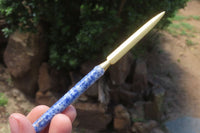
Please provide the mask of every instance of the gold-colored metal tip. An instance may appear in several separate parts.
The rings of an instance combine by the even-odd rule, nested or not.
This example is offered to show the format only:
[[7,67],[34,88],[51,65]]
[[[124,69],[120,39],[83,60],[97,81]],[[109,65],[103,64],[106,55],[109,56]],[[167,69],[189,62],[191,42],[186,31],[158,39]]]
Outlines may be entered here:
[[108,60],[104,61],[104,62],[100,64],[101,68],[102,68],[106,71],[110,65],[110,62]]
[[163,11],[159,14],[163,17],[165,15],[166,11]]
[[156,25],[164,15],[165,13],[165,11],[164,11],[160,13],[151,19],[146,23],[139,29],[133,34],[124,42],[108,56],[107,55],[107,60],[99,65],[105,70],[111,65],[114,64],[123,56],[139,41]]
[[107,61],[108,59],[111,65],[114,64],[123,56],[139,41],[156,25],[164,15],[165,13],[165,11],[164,11],[160,13],[151,19],[146,23],[139,29],[133,34],[124,42],[116,49],[107,57]]

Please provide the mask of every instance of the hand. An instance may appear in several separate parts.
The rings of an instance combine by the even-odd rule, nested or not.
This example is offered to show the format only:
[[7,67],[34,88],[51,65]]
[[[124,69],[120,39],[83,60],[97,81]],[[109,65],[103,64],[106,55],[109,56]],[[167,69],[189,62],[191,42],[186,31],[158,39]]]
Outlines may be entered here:
[[[44,105],[40,105],[32,109],[32,111],[26,116],[23,115],[18,113],[14,113],[10,115],[9,120],[10,127],[11,131],[11,133],[35,133],[35,131],[32,125],[32,123],[36,121],[39,117],[49,109],[49,107]],[[40,133],[71,133],[72,129],[72,123],[74,120],[76,116],[76,112],[75,108],[71,105],[67,108],[60,114],[55,115],[51,121],[51,123]]]

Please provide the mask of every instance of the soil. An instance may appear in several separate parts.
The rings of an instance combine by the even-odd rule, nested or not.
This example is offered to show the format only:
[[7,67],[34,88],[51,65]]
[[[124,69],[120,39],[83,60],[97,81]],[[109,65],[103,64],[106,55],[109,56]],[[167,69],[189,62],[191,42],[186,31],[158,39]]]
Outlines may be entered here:
[[[160,42],[149,56],[147,61],[148,65],[149,78],[158,82],[167,90],[163,111],[164,111],[163,120],[173,119],[182,115],[184,115],[196,117],[200,117],[200,70],[199,72],[200,64],[200,26],[200,20],[188,19],[190,20],[182,20],[196,28],[194,33],[192,33],[196,36],[189,38],[197,44],[193,46],[187,46],[186,41],[187,37],[183,36],[179,36],[175,37],[171,35],[165,31],[159,32],[161,33]],[[9,133],[8,118],[11,113],[16,112],[22,113],[26,115],[35,105],[33,101],[32,103],[30,98],[29,101],[22,93],[15,89],[11,82],[10,77],[4,66],[0,66],[0,92],[4,93],[8,99],[8,102],[6,106],[0,107],[0,133]],[[183,16],[189,16],[191,15],[195,16],[199,16],[200,10],[200,1],[192,0],[187,4],[186,8],[180,10],[179,14]]]
[[[195,30],[192,34],[195,36],[189,38],[191,41],[197,43],[192,46],[188,46],[186,43],[187,36],[180,35],[175,37],[166,32],[161,32],[160,42],[149,57],[148,61],[149,71],[151,78],[160,83],[163,87],[167,89],[167,93],[166,97],[164,110],[165,116],[165,120],[170,119],[174,119],[179,116],[184,115],[196,117],[200,117],[200,70],[199,72],[200,64],[200,20],[188,19],[190,20],[184,20],[181,22],[187,23],[193,26]],[[189,17],[190,16],[199,16],[200,10],[200,1],[195,0],[188,2],[187,6],[179,11],[178,15]]]
[[27,115],[30,110],[31,109],[35,106],[34,102],[30,102],[33,100],[28,98],[24,96],[24,94],[14,87],[12,84],[11,78],[5,67],[2,65],[0,65],[0,93],[4,93],[5,96],[8,101],[6,105],[7,106],[0,106],[0,133],[8,133],[10,132],[8,123],[8,119],[9,115],[15,112],[18,112]]

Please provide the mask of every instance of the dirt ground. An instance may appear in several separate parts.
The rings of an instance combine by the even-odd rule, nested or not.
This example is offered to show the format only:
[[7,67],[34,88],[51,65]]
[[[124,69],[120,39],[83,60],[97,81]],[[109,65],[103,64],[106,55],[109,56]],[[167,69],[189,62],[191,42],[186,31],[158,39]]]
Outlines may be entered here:
[[27,99],[24,95],[23,93],[22,93],[13,86],[11,80],[10,80],[11,78],[9,74],[5,68],[4,66],[0,65],[0,93],[4,93],[5,97],[7,97],[8,101],[5,107],[0,106],[0,133],[8,133],[10,132],[8,123],[8,119],[9,115],[15,112],[17,112],[25,114],[25,115],[35,106],[33,102],[31,102],[31,99]]
[[[160,83],[163,87],[167,89],[167,93],[164,110],[167,119],[173,119],[181,115],[184,115],[196,117],[200,117],[200,69],[199,71],[200,65],[200,20],[186,19],[181,22],[187,23],[194,27],[195,31],[193,30],[192,37],[182,35],[174,36],[166,32],[161,32],[162,35],[160,39],[161,44],[154,50],[148,60],[150,61],[151,65],[149,65],[149,70],[153,78]],[[189,2],[185,8],[179,11],[178,15],[187,17],[192,16],[200,16],[200,1],[194,0]],[[192,42],[195,42],[195,45],[189,46],[187,45],[186,40],[189,38]]]
[[[200,60],[200,20],[190,19],[186,20],[182,20],[186,23],[188,23],[195,28],[194,36],[189,39],[197,43],[192,46],[188,46],[186,43],[187,36],[173,36],[165,31],[161,31],[160,43],[153,51],[150,55],[148,59],[148,65],[149,63],[148,69],[150,78],[160,83],[167,91],[165,102],[163,110],[165,114],[163,120],[173,119],[181,115],[184,115],[196,117],[200,117]],[[26,99],[26,97],[12,86],[9,75],[1,65],[0,70],[0,92],[3,92],[8,98],[9,96],[8,103],[5,107],[0,107],[0,133],[10,133],[7,119],[12,112],[18,112],[26,114],[35,106],[33,103]],[[187,5],[185,9],[180,10],[178,14],[184,16],[192,16],[190,15],[200,16],[200,1],[192,0]]]

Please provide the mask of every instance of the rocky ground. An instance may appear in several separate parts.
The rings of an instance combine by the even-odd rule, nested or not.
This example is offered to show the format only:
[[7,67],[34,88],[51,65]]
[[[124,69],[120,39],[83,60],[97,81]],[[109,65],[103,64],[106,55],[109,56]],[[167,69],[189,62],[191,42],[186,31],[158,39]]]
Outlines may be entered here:
[[12,83],[11,78],[9,74],[4,66],[0,65],[0,93],[2,93],[5,95],[5,99],[7,99],[8,100],[6,105],[4,106],[0,106],[0,132],[3,133],[8,133],[10,132],[8,124],[8,118],[11,113],[15,112],[19,112],[25,114],[27,114],[30,110],[32,108],[36,105],[35,104],[25,97],[23,93],[22,93],[12,85]]
[[[199,69],[200,65],[200,35],[199,37],[200,29],[200,19],[192,19],[188,19],[178,20],[180,23],[184,23],[192,26],[190,31],[187,31],[187,35],[176,34],[176,35],[169,34],[168,32],[162,32],[162,37],[161,35],[160,42],[161,42],[149,58],[150,64],[149,71],[157,81],[160,81],[163,87],[167,89],[166,105],[165,109],[168,119],[174,118],[181,115],[187,115],[196,117],[200,117],[200,97],[200,73]],[[189,2],[185,8],[179,11],[178,15],[186,17],[193,16],[199,16],[200,8],[200,1],[194,1]],[[189,39],[193,44],[187,44]],[[174,20],[174,23],[178,23],[177,20]]]
[[[178,33],[174,34],[169,30],[160,32],[161,35],[159,40],[160,44],[156,45],[155,49],[148,55],[147,63],[148,79],[155,81],[161,85],[167,92],[165,98],[161,123],[168,120],[175,119],[181,116],[190,116],[198,118],[200,117],[200,78],[200,74],[199,70],[200,64],[200,35],[199,37],[200,29],[200,21],[198,18],[200,11],[200,1],[193,0],[188,3],[185,9],[180,10],[178,14],[180,16],[185,16],[180,20],[173,20],[175,24],[180,23],[186,26],[192,27],[193,30],[185,28],[188,34]],[[27,114],[35,105],[32,99],[28,99],[19,91],[12,85],[12,81],[10,76],[7,71],[2,64],[0,67],[0,93],[4,93],[8,100],[8,103],[4,106],[0,106],[0,133],[9,133],[8,118],[11,113],[16,112]],[[141,125],[139,121],[143,121],[138,119],[136,123],[132,127],[132,132],[139,129],[142,133],[144,127],[156,127],[158,123],[151,121],[145,124]],[[115,107],[114,111],[116,118],[116,123],[121,120],[118,115],[121,110],[125,119],[128,117],[126,109],[122,108],[124,107],[119,105]],[[85,132],[89,132],[94,133],[94,131],[88,131],[84,129],[74,129],[74,132],[78,133]],[[162,133],[161,129],[155,128],[153,133]],[[162,127],[162,123],[158,125]],[[164,128],[160,128],[165,132]],[[174,30],[180,30],[179,28]],[[84,97],[81,98],[84,100]]]
[[[165,99],[164,113],[165,121],[169,120],[169,121],[173,120],[170,125],[172,129],[170,133],[183,133],[194,132],[199,132],[197,128],[194,129],[191,123],[196,123],[196,127],[197,127],[200,116],[200,82],[200,73],[199,69],[200,65],[200,35],[199,37],[200,29],[200,21],[199,17],[200,7],[200,1],[194,0],[188,3],[185,9],[180,10],[176,17],[173,21],[173,25],[169,26],[168,32],[161,32],[162,35],[160,39],[160,43],[149,58],[149,69],[148,69],[151,74],[152,78],[159,82],[165,88],[167,93]],[[185,31],[177,26],[180,24],[185,25]],[[178,126],[178,122],[183,129],[176,127],[172,127],[177,124]],[[199,16],[196,18],[191,18],[194,16]],[[189,123],[188,119],[192,119]]]

